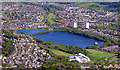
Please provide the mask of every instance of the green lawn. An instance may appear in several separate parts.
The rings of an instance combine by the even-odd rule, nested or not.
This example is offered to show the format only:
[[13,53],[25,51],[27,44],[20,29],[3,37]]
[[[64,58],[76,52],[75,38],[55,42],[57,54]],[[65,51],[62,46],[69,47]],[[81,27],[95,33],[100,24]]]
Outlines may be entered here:
[[88,51],[93,54],[90,54],[97,57],[110,57],[114,55],[114,54],[101,51],[92,49],[85,49]]
[[114,55],[115,54],[108,53],[102,52],[104,53],[93,54],[91,55],[98,57],[110,57]]

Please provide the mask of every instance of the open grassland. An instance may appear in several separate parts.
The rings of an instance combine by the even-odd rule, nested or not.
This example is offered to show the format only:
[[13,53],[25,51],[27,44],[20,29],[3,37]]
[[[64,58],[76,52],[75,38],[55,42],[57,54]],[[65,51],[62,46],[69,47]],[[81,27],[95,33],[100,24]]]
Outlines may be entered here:
[[105,3],[101,2],[103,3],[91,2],[77,2],[73,3],[73,5],[81,7],[88,8],[96,10],[105,10],[114,11],[112,10],[117,11],[118,10],[117,5],[118,7],[118,3],[109,3],[105,2],[107,3],[103,2]]
[[80,2],[82,3],[77,2],[72,5],[76,5],[80,7],[85,7],[86,8],[94,4],[96,3],[89,3],[85,2],[87,3],[84,3]]
[[101,51],[92,49],[85,49],[88,51],[93,54],[90,54],[97,57],[110,57],[114,55],[114,54]]
[[55,23],[54,20],[55,18],[56,20],[56,16],[52,13],[48,14],[47,18],[48,22],[52,23],[51,24]]
[[55,54],[59,56],[66,56],[66,57],[70,56],[74,56],[74,54],[71,54],[64,52],[58,50],[52,49],[48,49],[51,51]]
[[72,5],[75,5],[81,7],[89,8],[92,7],[96,8],[97,7],[104,7],[108,5],[100,5],[99,3],[91,2],[79,2],[81,3],[77,2]]

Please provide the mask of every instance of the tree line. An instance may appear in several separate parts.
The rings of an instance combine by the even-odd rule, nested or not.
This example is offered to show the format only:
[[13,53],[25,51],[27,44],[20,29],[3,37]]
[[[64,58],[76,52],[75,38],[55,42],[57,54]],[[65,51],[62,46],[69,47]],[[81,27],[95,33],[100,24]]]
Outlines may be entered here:
[[43,8],[45,11],[53,13],[54,12],[57,10],[61,11],[64,10],[63,8],[58,6],[52,5],[44,5],[38,4],[27,2],[23,2],[21,3],[32,5],[36,6],[43,7]]
[[32,34],[30,35],[35,35],[39,34],[48,33],[49,31],[50,30],[46,30],[44,31]]

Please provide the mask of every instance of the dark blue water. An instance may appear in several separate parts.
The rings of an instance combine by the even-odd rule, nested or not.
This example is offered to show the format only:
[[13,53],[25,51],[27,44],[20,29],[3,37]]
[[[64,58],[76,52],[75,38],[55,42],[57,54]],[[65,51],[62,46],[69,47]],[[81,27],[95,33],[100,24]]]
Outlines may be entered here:
[[45,30],[17,30],[18,35],[19,34],[23,32],[27,34],[32,34],[44,31]]
[[[48,33],[34,35],[36,38],[41,39],[42,39],[48,42],[52,42],[62,44],[74,46],[84,47],[89,46],[94,46],[94,43],[97,42],[98,42],[98,46],[102,46],[100,45],[104,44],[104,42],[93,39],[92,39],[82,36],[74,34],[64,31],[51,31]],[[16,31],[19,33],[20,32],[27,32],[25,30],[21,31],[23,30],[19,31],[21,30]],[[36,33],[36,30],[35,31]]]

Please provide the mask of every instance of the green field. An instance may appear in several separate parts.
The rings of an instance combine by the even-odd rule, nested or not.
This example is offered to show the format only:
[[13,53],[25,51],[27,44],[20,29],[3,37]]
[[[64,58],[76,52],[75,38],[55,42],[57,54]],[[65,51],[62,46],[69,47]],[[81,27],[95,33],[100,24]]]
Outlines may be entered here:
[[71,54],[64,52],[58,50],[52,49],[48,49],[51,51],[55,54],[59,56],[66,56],[66,57],[70,56],[74,56],[74,54]]
[[115,54],[108,53],[102,52],[104,53],[93,54],[93,56],[102,57],[110,57],[114,55]]
[[77,2],[72,5],[75,5],[81,7],[85,7],[86,8],[96,3],[92,3],[84,2],[86,3],[81,2]]
[[97,57],[110,57],[114,55],[114,54],[101,51],[92,49],[85,49],[88,51],[93,54],[90,54]]
[[114,11],[112,10],[116,11],[117,11],[117,9],[119,8],[115,7],[119,5],[116,3],[105,3],[101,4],[96,2],[76,2],[74,3],[73,4],[73,5],[81,7],[88,8],[96,10],[105,10]]

